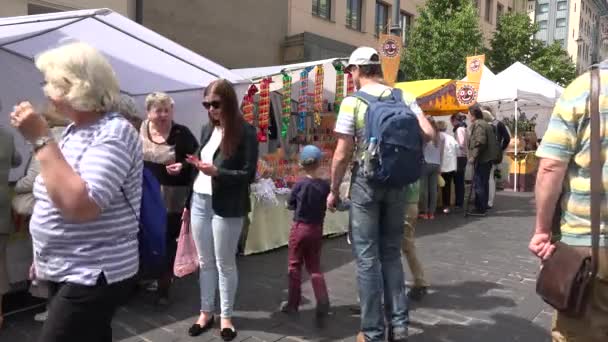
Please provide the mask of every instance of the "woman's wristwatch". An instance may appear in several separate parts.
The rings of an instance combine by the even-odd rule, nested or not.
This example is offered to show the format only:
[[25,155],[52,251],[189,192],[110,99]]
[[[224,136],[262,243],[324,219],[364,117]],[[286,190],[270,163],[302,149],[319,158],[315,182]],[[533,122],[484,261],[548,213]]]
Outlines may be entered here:
[[38,152],[41,149],[47,145],[52,142],[54,142],[54,138],[50,136],[44,136],[37,138],[32,144],[34,153]]

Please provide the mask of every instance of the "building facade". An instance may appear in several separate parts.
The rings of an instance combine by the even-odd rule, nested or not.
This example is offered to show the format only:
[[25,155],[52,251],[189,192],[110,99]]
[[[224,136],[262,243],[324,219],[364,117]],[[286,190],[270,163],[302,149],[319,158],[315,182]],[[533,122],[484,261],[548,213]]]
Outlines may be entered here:
[[136,5],[136,0],[0,0],[2,4],[0,7],[0,17],[28,15],[83,9],[104,8],[108,8],[132,19],[135,19]]
[[608,14],[608,6],[604,0],[536,0],[529,2],[529,6],[534,8],[533,17],[539,28],[536,38],[547,44],[559,43],[567,51],[576,65],[578,74],[585,71],[589,66],[605,57],[605,49],[601,45],[600,23],[602,17]]
[[484,35],[486,41],[486,45],[489,45],[489,42],[492,38],[497,26],[500,16],[504,14],[514,12],[525,13],[527,4],[526,0],[474,0],[479,12],[479,17],[480,27]]

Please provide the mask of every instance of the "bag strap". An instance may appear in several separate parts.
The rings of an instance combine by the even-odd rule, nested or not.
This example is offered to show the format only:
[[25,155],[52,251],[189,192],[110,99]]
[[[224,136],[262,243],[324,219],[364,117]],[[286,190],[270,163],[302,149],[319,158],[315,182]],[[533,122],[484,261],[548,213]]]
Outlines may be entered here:
[[602,144],[600,131],[602,124],[599,109],[600,83],[600,71],[598,65],[594,65],[591,69],[590,112],[590,153],[591,159],[590,172],[591,194],[591,203],[590,207],[591,217],[592,260],[592,276],[595,277],[598,271],[599,251],[600,226],[601,222],[601,204],[604,191],[602,180]]
[[141,224],[140,219],[130,201],[129,200],[123,187],[121,185],[120,190],[126,202],[130,208],[134,216],[138,222],[140,224]]

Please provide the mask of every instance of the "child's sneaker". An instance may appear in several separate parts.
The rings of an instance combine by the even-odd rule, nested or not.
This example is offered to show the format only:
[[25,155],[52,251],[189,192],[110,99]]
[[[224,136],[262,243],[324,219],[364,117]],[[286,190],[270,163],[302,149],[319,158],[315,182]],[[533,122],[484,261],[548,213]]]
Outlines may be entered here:
[[284,313],[289,314],[294,314],[298,312],[298,309],[290,305],[288,301],[283,301],[280,305],[280,306],[279,310]]

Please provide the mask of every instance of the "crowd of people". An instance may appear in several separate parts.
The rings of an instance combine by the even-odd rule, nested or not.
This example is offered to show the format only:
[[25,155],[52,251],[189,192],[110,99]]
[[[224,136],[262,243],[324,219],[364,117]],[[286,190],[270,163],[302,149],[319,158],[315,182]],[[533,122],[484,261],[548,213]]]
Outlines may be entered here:
[[[236,254],[245,218],[251,208],[249,185],[255,181],[259,147],[254,128],[243,120],[233,86],[223,79],[207,85],[201,99],[208,116],[198,140],[187,127],[173,121],[174,100],[160,91],[145,98],[146,120],[139,119],[134,100],[119,93],[118,81],[108,61],[93,47],[74,42],[45,52],[36,59],[36,66],[45,78],[44,91],[51,105],[41,112],[27,101],[16,104],[10,116],[11,124],[34,148],[24,176],[16,183],[12,206],[9,200],[9,188],[0,188],[0,220],[9,217],[11,208],[28,218],[34,253],[32,279],[35,287],[48,290],[48,309],[39,341],[112,341],[111,321],[117,308],[125,303],[141,280],[138,234],[141,228],[140,212],[143,170],[150,171],[158,181],[166,215],[166,257],[153,280],[144,284],[156,292],[158,305],[168,305],[177,245],[183,218],[188,215],[199,264],[200,314],[187,333],[196,337],[214,327],[216,291],[220,294],[220,338],[229,342],[238,336],[233,320],[238,278]],[[494,172],[510,142],[509,131],[492,114],[490,109],[473,104],[467,116],[452,115],[453,134],[448,133],[447,123],[426,117],[412,96],[385,85],[378,52],[365,46],[354,51],[347,66],[359,91],[343,100],[336,122],[337,143],[332,163],[330,180],[320,178],[321,151],[315,146],[304,146],[299,157],[304,176],[293,187],[287,207],[295,212],[289,240],[288,297],[278,309],[288,315],[299,311],[303,265],[310,274],[317,303],[317,317],[324,317],[330,311],[330,301],[321,267],[323,226],[326,211],[349,210],[349,237],[357,268],[361,323],[357,341],[408,341],[409,299],[420,300],[430,287],[415,252],[415,227],[418,219],[433,220],[437,214],[466,210],[473,216],[485,216],[494,203]],[[552,254],[550,208],[558,201],[558,182],[567,181],[580,192],[568,196],[563,230],[567,243],[587,247],[588,219],[578,209],[590,203],[574,177],[588,177],[588,164],[582,163],[587,150],[569,142],[581,138],[571,127],[580,124],[564,103],[560,102],[538,154],[543,158],[539,173],[537,229],[529,248],[544,260]],[[586,321],[592,328],[586,334],[606,333],[606,318],[605,263],[606,248],[602,248],[599,277]],[[8,180],[8,170],[23,163],[9,132],[0,129],[0,177]],[[566,337],[582,333],[580,320],[558,315],[553,341],[571,341]],[[5,256],[9,222],[0,221],[0,296],[8,290]],[[465,178],[467,164],[473,169],[474,209],[467,209]],[[405,256],[415,281],[407,291],[401,256]],[[374,119],[394,120],[394,125],[374,125]],[[575,172],[565,172],[573,157],[577,159]],[[344,191],[343,180],[350,168],[350,186]]]

